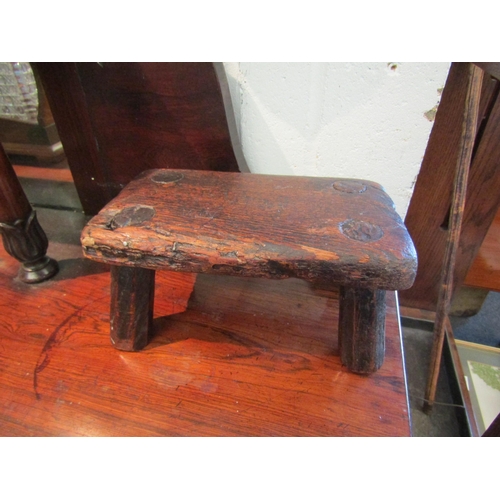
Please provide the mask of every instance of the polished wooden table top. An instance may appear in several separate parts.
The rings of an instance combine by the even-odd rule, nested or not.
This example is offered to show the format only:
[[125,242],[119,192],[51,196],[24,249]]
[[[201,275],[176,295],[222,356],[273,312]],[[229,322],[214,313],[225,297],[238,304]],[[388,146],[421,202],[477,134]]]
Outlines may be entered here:
[[317,289],[305,282],[293,279],[279,281],[221,276],[199,275],[191,295],[195,274],[158,272],[154,330],[155,337],[145,350],[138,353],[116,351],[109,343],[109,309],[110,277],[106,267],[81,258],[64,258],[64,246],[56,243],[50,253],[60,261],[61,272],[53,280],[37,285],[26,285],[12,278],[16,273],[17,263],[0,249],[0,436],[380,436],[405,436],[411,433],[400,334],[394,293],[388,293],[386,362],[378,372],[369,376],[350,374],[340,363],[337,346],[337,292]]

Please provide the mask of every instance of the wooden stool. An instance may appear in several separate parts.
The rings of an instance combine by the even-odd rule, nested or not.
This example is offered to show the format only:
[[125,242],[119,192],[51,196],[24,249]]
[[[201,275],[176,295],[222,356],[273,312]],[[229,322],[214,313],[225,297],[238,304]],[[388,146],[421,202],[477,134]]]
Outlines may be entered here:
[[410,288],[414,280],[417,264],[414,246],[390,198],[379,184],[362,180],[160,169],[145,172],[133,181],[86,226],[82,234],[83,252],[88,258],[111,265],[111,341],[117,348],[130,351],[140,350],[147,344],[152,325],[155,269],[199,273],[210,273],[276,279],[295,277],[326,287],[340,285],[339,347],[343,364],[355,373],[373,373],[382,365],[385,347],[385,291]]

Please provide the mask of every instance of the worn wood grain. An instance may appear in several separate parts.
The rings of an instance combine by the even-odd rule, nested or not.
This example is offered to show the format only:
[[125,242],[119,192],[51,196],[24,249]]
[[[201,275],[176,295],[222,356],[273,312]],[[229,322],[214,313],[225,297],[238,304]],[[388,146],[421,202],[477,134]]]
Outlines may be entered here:
[[339,302],[339,347],[342,363],[349,368],[352,372],[366,374],[376,372],[383,364],[385,352],[385,321],[386,309],[385,290],[358,289],[341,287]]
[[500,206],[500,163],[498,159],[500,155],[500,98],[497,97],[491,110],[487,126],[485,128],[472,161],[468,185],[466,206],[465,208],[461,240],[457,255],[457,264],[454,279],[457,287],[462,285],[469,269],[477,255],[482,244]]
[[140,350],[146,346],[149,340],[148,336],[152,330],[155,283],[155,271],[147,269],[111,266],[111,305],[110,324],[111,342],[116,348],[128,351]]
[[[467,88],[468,63],[453,63],[447,80],[412,198],[405,220],[406,225],[415,245],[419,258],[419,266],[414,286],[400,293],[401,302],[404,306],[435,311],[439,293],[441,271],[447,242],[454,171],[458,158],[462,119]],[[470,171],[463,222],[453,281],[454,289],[461,286],[500,205],[500,178],[497,159],[500,153],[500,100],[498,96],[498,81],[484,78],[478,130]]]
[[456,259],[461,235],[469,173],[474,144],[476,139],[480,98],[483,76],[483,71],[470,63],[468,74],[468,84],[464,110],[461,138],[459,145],[459,154],[454,179],[452,201],[447,242],[442,266],[441,281],[436,312],[436,321],[434,326],[430,370],[425,399],[428,407],[432,406],[434,402],[441,363],[443,343],[445,336],[445,325],[449,312],[453,290]]
[[0,250],[0,435],[7,436],[408,436],[410,430],[399,326],[393,293],[388,294],[386,362],[378,372],[368,377],[348,373],[336,355],[337,292],[317,289],[300,280],[271,281],[207,275],[199,276],[191,296],[192,277],[178,273],[158,272],[153,341],[140,354],[113,350],[109,343],[110,276],[106,266],[100,267],[87,260],[73,259],[63,262],[61,272],[56,280],[33,286],[10,280],[16,262]]
[[389,197],[378,184],[355,180],[213,172],[155,170],[143,174],[126,188],[89,223],[81,235],[84,254],[89,258],[115,265],[125,265],[156,269],[165,268],[182,271],[273,278],[295,277],[329,285],[333,283],[394,290],[411,287],[415,274],[416,255],[410,238]]

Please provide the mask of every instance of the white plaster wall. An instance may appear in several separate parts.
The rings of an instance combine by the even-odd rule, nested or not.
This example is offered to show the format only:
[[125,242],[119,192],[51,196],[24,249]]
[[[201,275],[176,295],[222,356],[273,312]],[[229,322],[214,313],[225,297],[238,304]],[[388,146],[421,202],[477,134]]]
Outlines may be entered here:
[[363,178],[381,183],[395,202],[396,208],[403,218],[406,212],[432,126],[425,113],[436,106],[451,63],[241,63],[224,63],[234,114],[234,124],[246,163],[250,171],[256,173]]

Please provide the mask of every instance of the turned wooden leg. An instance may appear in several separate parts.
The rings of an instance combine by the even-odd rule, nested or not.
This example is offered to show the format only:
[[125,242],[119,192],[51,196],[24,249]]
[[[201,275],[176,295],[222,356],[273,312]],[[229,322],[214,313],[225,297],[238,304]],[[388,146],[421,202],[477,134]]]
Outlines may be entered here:
[[153,317],[155,270],[120,266],[111,266],[111,342],[117,349],[128,351],[139,351],[147,345],[150,332],[152,328]]
[[36,217],[8,158],[0,143],[0,231],[5,249],[8,253],[22,264],[18,274],[19,278],[25,283],[37,283],[53,276],[58,272],[58,266],[56,261],[46,256],[48,245],[48,240]]
[[383,363],[385,350],[385,316],[386,312],[385,301],[385,290],[360,289],[341,287],[340,293],[339,314],[339,346],[342,363],[352,372],[363,374],[368,374],[377,371]]

